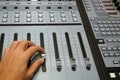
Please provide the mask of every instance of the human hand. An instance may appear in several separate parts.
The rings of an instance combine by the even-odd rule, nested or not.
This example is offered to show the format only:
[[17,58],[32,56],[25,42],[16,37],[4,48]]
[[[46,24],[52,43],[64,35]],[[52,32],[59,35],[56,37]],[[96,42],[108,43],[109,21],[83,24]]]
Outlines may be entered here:
[[6,49],[4,53],[3,57],[0,63],[0,80],[2,79],[3,80],[31,80],[35,73],[36,73],[40,66],[44,61],[44,59],[42,58],[37,60],[32,64],[29,66],[28,65],[30,58],[37,52],[44,53],[44,49],[40,47],[35,45],[33,42],[24,40],[22,41],[14,41],[11,45],[11,46]]

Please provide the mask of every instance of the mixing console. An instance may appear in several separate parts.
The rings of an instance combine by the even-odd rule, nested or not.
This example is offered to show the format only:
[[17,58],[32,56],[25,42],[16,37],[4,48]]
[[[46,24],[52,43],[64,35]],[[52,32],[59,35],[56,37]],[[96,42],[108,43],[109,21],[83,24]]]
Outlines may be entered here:
[[33,79],[34,80],[90,80],[120,80],[120,0],[0,0],[0,59],[2,59],[3,53],[3,52],[7,46],[8,47],[13,41],[20,40],[27,40],[32,41],[37,45],[42,46],[45,50],[45,54],[43,55],[37,55],[37,52],[36,55],[32,58],[31,59],[31,63],[32,63],[37,59],[41,57],[45,57],[45,62],[36,74]]

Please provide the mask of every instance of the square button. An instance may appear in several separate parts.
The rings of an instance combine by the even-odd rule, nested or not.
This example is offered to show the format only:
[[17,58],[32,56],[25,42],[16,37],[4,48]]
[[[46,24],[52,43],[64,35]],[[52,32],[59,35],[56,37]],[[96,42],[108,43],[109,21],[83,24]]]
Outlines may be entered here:
[[27,22],[31,22],[31,18],[27,18],[26,20]]
[[43,22],[43,18],[39,18],[38,20],[39,22]]
[[116,78],[116,77],[115,73],[109,73],[111,79],[112,78]]
[[3,18],[2,21],[3,22],[7,22],[7,18]]
[[114,65],[115,64],[119,64],[118,60],[113,60]]
[[62,20],[61,18],[62,22],[66,22],[66,18],[62,18]]
[[50,18],[50,22],[55,22],[55,19],[54,18]]
[[14,22],[15,20],[15,22],[19,22],[19,18],[15,18]]

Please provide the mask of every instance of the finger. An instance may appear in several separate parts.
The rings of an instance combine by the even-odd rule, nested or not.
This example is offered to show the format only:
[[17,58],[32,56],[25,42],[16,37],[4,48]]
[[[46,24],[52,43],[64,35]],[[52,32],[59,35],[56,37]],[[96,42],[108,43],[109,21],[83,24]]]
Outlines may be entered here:
[[9,48],[10,47],[6,48],[2,57],[2,60],[4,57],[5,59],[8,54]]
[[4,52],[4,53],[8,53],[9,49],[9,47],[7,47]]
[[36,60],[29,68],[27,73],[27,77],[30,78],[32,78],[36,72],[37,72],[40,67],[44,62],[44,58],[43,58]]
[[42,47],[38,46],[32,46],[30,47],[26,50],[24,54],[25,54],[25,59],[27,59],[27,61],[37,52],[44,53],[44,49]]
[[15,41],[10,45],[9,50],[10,51],[14,51],[17,47],[19,45],[20,41]]
[[35,46],[35,44],[31,41],[30,41],[25,40],[21,41],[18,48],[16,49],[24,50],[24,51],[30,46]]

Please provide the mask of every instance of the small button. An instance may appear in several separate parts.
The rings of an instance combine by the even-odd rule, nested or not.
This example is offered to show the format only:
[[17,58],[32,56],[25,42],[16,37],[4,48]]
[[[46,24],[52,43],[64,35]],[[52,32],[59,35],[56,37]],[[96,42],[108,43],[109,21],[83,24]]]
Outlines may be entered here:
[[48,15],[52,18],[54,18],[54,14],[50,14]]
[[99,21],[96,23],[100,24],[103,22]]
[[54,18],[50,18],[50,22],[55,22],[55,19]]
[[96,32],[99,32],[99,28],[94,28],[95,33]]
[[119,42],[115,39],[114,38],[113,43],[116,43]]
[[115,53],[115,56],[118,57],[120,56],[120,53]]
[[64,13],[64,11],[60,11],[60,13]]
[[107,35],[110,36],[113,34],[111,32],[107,32]]
[[62,22],[66,22],[66,18],[62,18],[61,20]]
[[4,14],[8,14],[8,11],[4,11]]
[[78,22],[78,19],[77,18],[73,18],[73,22]]
[[39,14],[42,14],[42,11],[38,11]]
[[110,47],[108,47],[107,50],[110,51],[113,49]]
[[120,21],[115,22],[118,24],[120,23]]
[[120,50],[120,47],[118,47],[118,50]]
[[112,32],[112,35],[115,36],[118,34],[116,32]]
[[100,24],[99,27],[102,28],[103,28],[103,24]]
[[3,22],[7,22],[7,18],[3,18],[2,21]]
[[112,40],[110,39],[107,40],[108,43],[112,43]]
[[111,22],[114,24],[117,22],[113,21]]
[[114,53],[110,53],[110,55],[109,53],[110,57],[114,57]]
[[65,18],[65,14],[61,14],[61,17]]
[[119,63],[117,60],[113,60],[114,65],[115,64],[119,64]]
[[75,11],[71,11],[71,13],[75,13]]
[[41,18],[43,17],[43,14],[38,14],[38,17]]
[[31,14],[27,14],[26,17],[29,18],[31,17]]
[[101,49],[102,51],[106,51],[108,49],[106,47],[102,47]]
[[105,32],[100,33],[104,36],[106,36],[108,34]]
[[99,26],[94,24],[93,27],[93,28],[97,28]]
[[72,14],[72,17],[76,17],[76,14]]
[[8,14],[4,14],[3,17],[3,18],[7,18],[8,16]]
[[103,57],[109,57],[109,54],[107,53],[102,54],[105,56]]
[[108,24],[112,23],[110,22],[112,21],[107,21]]
[[54,12],[53,11],[49,11],[50,14]]
[[115,47],[111,48],[115,51],[117,50],[117,47]]
[[27,18],[26,20],[27,22],[31,22],[31,18]]
[[19,11],[15,11],[15,14],[19,14],[20,12]]
[[108,28],[106,28],[105,31],[109,32],[111,30]]
[[15,18],[14,22],[15,20],[15,22],[19,22],[19,18]]
[[31,12],[32,11],[27,11],[27,14],[30,14]]
[[100,28],[101,33],[102,32],[105,32],[105,28]]
[[15,18],[19,18],[19,14],[15,14]]
[[102,25],[106,28],[108,28],[108,24],[106,24]]
[[107,21],[102,21],[103,24],[107,23],[105,22]]
[[109,73],[111,79],[112,78],[116,78],[116,77],[115,73]]
[[38,20],[39,22],[43,22],[43,18],[39,18]]

